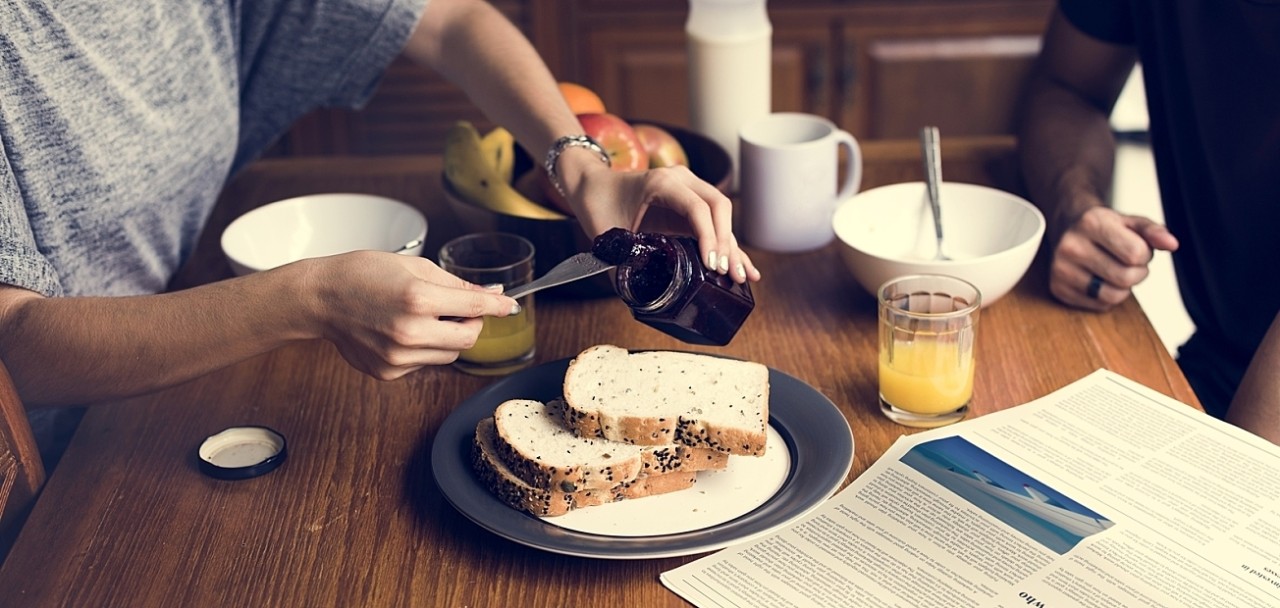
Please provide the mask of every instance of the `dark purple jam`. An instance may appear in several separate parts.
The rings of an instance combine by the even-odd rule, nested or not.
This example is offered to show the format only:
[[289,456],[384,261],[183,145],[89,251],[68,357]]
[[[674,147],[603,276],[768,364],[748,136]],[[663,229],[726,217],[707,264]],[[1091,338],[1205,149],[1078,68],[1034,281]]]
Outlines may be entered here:
[[650,304],[662,296],[674,280],[675,246],[667,235],[652,233],[636,233],[620,228],[613,228],[594,239],[592,250],[593,255],[626,270],[631,278],[629,284],[629,294],[639,304]]
[[631,255],[633,250],[638,243],[639,239],[637,234],[622,228],[615,227],[596,237],[592,245],[592,255],[614,265],[622,265]]
[[735,283],[732,279],[702,265],[696,241],[690,237],[648,233],[633,233],[618,227],[598,236],[592,246],[593,255],[618,266],[615,281],[618,294],[630,307],[636,319],[685,342],[721,346],[728,344],[755,306],[749,285]]

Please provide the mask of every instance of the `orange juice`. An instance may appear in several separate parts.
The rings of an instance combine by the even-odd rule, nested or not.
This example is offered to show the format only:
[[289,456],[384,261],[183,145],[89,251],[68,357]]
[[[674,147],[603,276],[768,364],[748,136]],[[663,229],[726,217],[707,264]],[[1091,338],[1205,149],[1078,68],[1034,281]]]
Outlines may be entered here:
[[492,364],[515,360],[533,352],[535,340],[535,327],[532,315],[532,306],[524,306],[518,314],[505,317],[485,317],[484,325],[475,345],[459,354],[459,359],[466,362],[481,364]]
[[896,341],[890,346],[882,345],[879,362],[879,387],[881,398],[898,409],[921,414],[945,414],[956,410],[968,403],[972,397],[974,373],[972,346],[965,348],[960,343],[939,341],[918,336],[912,341]]

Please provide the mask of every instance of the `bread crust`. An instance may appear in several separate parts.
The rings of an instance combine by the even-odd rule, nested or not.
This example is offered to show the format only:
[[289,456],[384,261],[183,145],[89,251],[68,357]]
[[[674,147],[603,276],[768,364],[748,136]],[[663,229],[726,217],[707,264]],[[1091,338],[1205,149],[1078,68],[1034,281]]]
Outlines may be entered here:
[[540,517],[557,516],[565,514],[577,506],[573,494],[553,491],[528,485],[506,467],[498,455],[495,443],[494,419],[490,417],[482,420],[478,423],[472,446],[472,467],[483,484],[500,500],[512,507]]
[[[562,401],[554,401],[545,405],[537,401],[516,399],[503,402],[495,411],[496,438],[495,443],[499,456],[518,477],[532,487],[545,488],[562,492],[573,492],[581,490],[604,490],[635,479],[645,467],[641,451],[632,446],[621,445],[611,446],[598,439],[586,439],[574,437],[584,445],[571,447],[592,447],[597,443],[606,450],[602,462],[555,465],[536,447],[514,439],[521,429],[513,428],[522,424],[545,424],[547,420],[529,420],[528,414],[541,415],[544,411],[552,418],[551,423],[564,419],[560,412],[563,407]],[[568,435],[569,429],[561,429]]]
[[711,449],[680,445],[670,445],[658,447],[647,447],[642,452],[642,475],[655,475],[683,471],[719,470],[727,468],[729,461],[729,454]]
[[[581,438],[564,425],[564,402],[557,400],[544,404],[531,400],[515,399],[500,404],[494,414],[496,429],[495,448],[498,455],[513,473],[528,485],[563,492],[611,489],[645,475],[665,474],[681,470],[695,471],[726,468],[729,455],[712,450],[682,445],[639,446],[615,442],[600,438]],[[551,450],[546,444],[534,445],[526,438],[520,439],[522,432],[533,428],[544,430],[555,424],[554,431],[572,439],[558,442],[559,451],[554,457],[548,454]],[[590,463],[570,455],[566,464],[560,453],[579,453],[591,450],[602,450],[607,460],[592,454]]]
[[512,507],[539,517],[553,517],[563,515],[574,509],[672,492],[689,488],[696,484],[697,472],[693,470],[681,470],[659,474],[643,474],[632,480],[620,483],[610,488],[566,492],[531,486],[515,475],[498,454],[496,443],[497,435],[494,418],[482,419],[477,425],[471,449],[472,467],[483,484],[502,501]]
[[[629,351],[613,345],[598,345],[585,350],[569,363],[564,379],[565,424],[578,435],[640,445],[660,445],[674,443],[739,455],[759,456],[764,454],[767,440],[768,408],[768,369],[758,363],[726,359],[718,360],[743,375],[754,394],[742,396],[738,403],[759,405],[758,411],[739,410],[743,417],[742,423],[729,426],[710,421],[700,415],[702,406],[707,404],[705,393],[713,393],[716,387],[691,385],[687,403],[653,403],[653,415],[617,414],[607,411],[613,401],[602,393],[609,391],[600,369],[608,369],[609,373],[645,376],[641,385],[673,381],[657,378],[664,370],[637,367]],[[675,367],[699,357],[711,357],[689,353],[667,353],[645,353],[645,361],[652,362],[656,357],[670,356],[670,364]]]
[[472,446],[472,465],[482,483],[506,504],[539,517],[559,516],[578,508],[681,490],[695,485],[698,471],[727,468],[731,454],[757,456],[764,454],[768,435],[768,368],[758,363],[673,351],[630,352],[614,345],[600,345],[585,350],[569,364],[564,380],[564,399],[547,403],[518,399],[501,403],[491,417],[478,422]]

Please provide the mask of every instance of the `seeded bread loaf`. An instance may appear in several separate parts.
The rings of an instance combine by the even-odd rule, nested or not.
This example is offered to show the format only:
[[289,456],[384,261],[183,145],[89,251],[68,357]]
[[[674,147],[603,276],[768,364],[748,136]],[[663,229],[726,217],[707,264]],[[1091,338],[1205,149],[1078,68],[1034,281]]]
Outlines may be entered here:
[[500,500],[513,507],[541,517],[561,516],[573,509],[677,491],[691,487],[696,483],[696,471],[680,470],[663,474],[641,475],[634,479],[604,490],[583,490],[567,492],[529,485],[513,472],[498,454],[496,425],[494,418],[485,418],[478,423],[472,447],[472,465],[479,478]]
[[534,400],[515,399],[500,404],[494,414],[496,433],[495,445],[498,455],[511,471],[525,483],[533,487],[569,492],[584,490],[607,490],[645,475],[664,474],[679,470],[694,471],[727,467],[727,454],[681,445],[639,446],[596,438],[579,437],[564,426],[563,401],[557,400],[545,404]]
[[599,345],[584,350],[568,365],[563,386],[566,424],[577,435],[640,445],[679,444],[712,449],[729,454],[760,456],[764,454],[767,436],[769,391],[768,368],[758,363],[699,354],[667,351],[630,352],[617,346]]

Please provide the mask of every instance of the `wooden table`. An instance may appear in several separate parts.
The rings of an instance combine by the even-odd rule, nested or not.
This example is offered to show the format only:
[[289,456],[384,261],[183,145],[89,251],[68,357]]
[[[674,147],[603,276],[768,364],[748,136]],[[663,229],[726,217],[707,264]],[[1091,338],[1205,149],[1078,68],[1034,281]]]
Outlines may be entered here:
[[[492,381],[465,375],[449,367],[431,368],[394,382],[379,382],[351,370],[329,344],[317,342],[284,348],[163,392],[91,408],[59,468],[54,472],[0,573],[2,605],[145,606],[682,606],[686,603],[660,585],[658,575],[697,556],[647,560],[598,560],[559,555],[523,546],[488,533],[454,510],[440,494],[431,476],[429,457],[434,433],[454,406]],[[848,419],[857,441],[851,478],[866,469],[906,428],[887,422],[877,410],[875,303],[844,270],[834,245],[812,253],[787,255],[752,252],[766,279],[755,288],[757,308],[733,343],[724,349],[692,348],[754,360],[800,378],[830,398]],[[1014,292],[982,313],[974,412],[978,415],[1026,403],[1104,366],[1189,404],[1196,398],[1134,300],[1105,315],[1069,310],[1050,300],[1039,263]],[[401,199],[425,209],[431,223],[429,253],[456,232],[439,188],[440,158],[426,157],[266,161],[250,168],[229,187],[198,252],[178,283],[179,287],[229,276],[230,271],[217,248],[217,236],[230,218],[267,201],[313,192],[364,191]],[[642,349],[691,348],[634,321],[619,300],[539,300],[538,360],[566,358],[597,342]],[[269,425],[287,435],[291,456],[281,468],[261,478],[233,482],[213,480],[197,471],[193,452],[205,435],[243,423]],[[944,150],[948,179],[1017,187],[1010,140],[952,141]],[[918,147],[915,142],[867,143],[864,187],[919,179]]]

